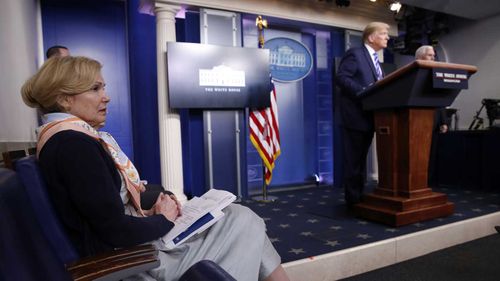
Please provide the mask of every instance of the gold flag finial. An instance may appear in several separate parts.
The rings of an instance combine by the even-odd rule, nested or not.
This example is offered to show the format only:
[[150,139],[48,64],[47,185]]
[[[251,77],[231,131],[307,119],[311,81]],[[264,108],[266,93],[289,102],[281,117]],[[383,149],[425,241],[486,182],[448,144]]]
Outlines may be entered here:
[[264,46],[264,42],[263,29],[268,27],[267,20],[263,19],[262,16],[259,15],[256,19],[256,25],[258,28],[259,37],[258,35],[259,48],[263,48]]

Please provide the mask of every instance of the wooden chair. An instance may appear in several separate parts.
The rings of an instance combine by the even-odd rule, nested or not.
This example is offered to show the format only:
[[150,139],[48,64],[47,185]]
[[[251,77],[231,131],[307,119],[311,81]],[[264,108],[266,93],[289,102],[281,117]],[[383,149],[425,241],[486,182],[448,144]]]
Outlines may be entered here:
[[31,147],[27,149],[28,155],[35,155],[36,153],[36,147]]
[[14,170],[15,168],[15,161],[26,156],[26,154],[25,150],[16,150],[12,151],[7,151],[2,153],[3,160],[5,168],[11,169]]

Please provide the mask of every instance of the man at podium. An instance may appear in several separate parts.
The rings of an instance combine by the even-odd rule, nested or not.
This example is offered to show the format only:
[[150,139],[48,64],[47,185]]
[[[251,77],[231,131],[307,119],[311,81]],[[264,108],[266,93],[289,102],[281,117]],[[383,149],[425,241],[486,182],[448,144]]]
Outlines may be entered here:
[[363,32],[363,46],[351,48],[346,52],[341,61],[335,79],[335,81],[340,90],[339,106],[341,115],[341,125],[343,133],[343,158],[344,180],[345,199],[348,207],[360,202],[361,196],[363,192],[366,174],[366,160],[368,151],[372,141],[374,131],[373,114],[371,111],[364,111],[362,107],[361,99],[358,95],[363,89],[381,79],[384,75],[379,63],[378,52],[386,48],[389,38],[388,31],[389,25],[382,22],[372,22],[367,25]]

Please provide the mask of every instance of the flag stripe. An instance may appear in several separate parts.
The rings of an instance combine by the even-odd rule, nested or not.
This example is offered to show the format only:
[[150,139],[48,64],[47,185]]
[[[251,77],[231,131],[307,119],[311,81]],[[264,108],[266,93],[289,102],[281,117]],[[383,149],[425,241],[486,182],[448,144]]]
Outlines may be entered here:
[[272,90],[270,93],[271,106],[267,108],[258,110],[252,110],[249,115],[250,140],[257,150],[264,164],[265,168],[264,178],[267,185],[270,184],[272,177],[272,171],[275,166],[275,161],[281,152],[280,147],[279,124],[276,97],[276,93],[274,85],[271,80]]

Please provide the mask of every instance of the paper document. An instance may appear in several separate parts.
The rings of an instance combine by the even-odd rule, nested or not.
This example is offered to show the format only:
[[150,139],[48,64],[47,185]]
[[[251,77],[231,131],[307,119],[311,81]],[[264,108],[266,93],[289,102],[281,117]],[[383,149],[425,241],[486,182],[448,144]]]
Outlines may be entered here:
[[221,210],[226,207],[236,199],[236,196],[230,192],[223,190],[211,189],[200,197],[194,197],[183,205],[181,209],[182,215],[174,221],[175,225],[162,239],[167,249],[171,249],[180,244],[195,234],[203,231],[212,225],[225,215]]

